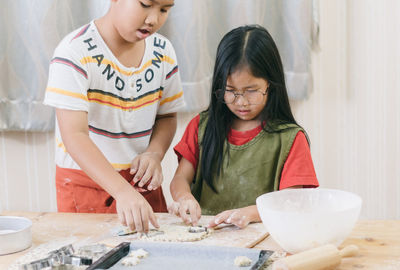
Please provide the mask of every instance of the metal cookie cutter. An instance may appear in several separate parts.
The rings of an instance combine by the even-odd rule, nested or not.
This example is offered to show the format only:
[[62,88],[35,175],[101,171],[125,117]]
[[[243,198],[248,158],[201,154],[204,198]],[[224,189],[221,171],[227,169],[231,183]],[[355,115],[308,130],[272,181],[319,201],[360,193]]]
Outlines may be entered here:
[[204,227],[200,225],[196,226],[191,226],[188,228],[188,232],[191,233],[196,233],[207,232],[208,230],[208,228],[206,227]]
[[50,257],[56,256],[54,257],[65,256],[69,256],[73,255],[75,251],[72,245],[71,244],[69,245],[64,246],[59,249],[52,251],[49,253]]
[[62,256],[60,259],[60,264],[69,265],[79,266],[84,265],[91,265],[93,261],[91,258],[88,258],[76,256]]
[[49,268],[49,269],[52,267],[53,263],[51,258],[49,257],[46,258],[34,261],[30,263],[21,265],[20,268],[22,270],[39,270]]
[[34,261],[30,263],[21,265],[20,268],[22,270],[37,270],[58,268],[69,265],[79,266],[82,265],[92,265],[92,259],[84,257],[74,256],[74,250],[71,244],[58,249],[50,252],[48,257],[38,260]]

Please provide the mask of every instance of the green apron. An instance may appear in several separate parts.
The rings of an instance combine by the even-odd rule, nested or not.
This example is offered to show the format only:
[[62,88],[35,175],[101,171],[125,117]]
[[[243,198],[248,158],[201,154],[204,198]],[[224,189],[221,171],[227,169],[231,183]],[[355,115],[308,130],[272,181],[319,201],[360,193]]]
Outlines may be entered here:
[[[214,185],[218,193],[214,192],[203,179],[200,171],[201,167],[202,149],[201,143],[207,122],[208,116],[208,112],[201,112],[198,132],[199,154],[199,160],[194,180],[191,186],[192,193],[199,203],[204,215],[215,215],[226,210],[239,208],[251,205],[255,205],[257,197],[265,193],[278,190],[283,167],[297,133],[304,130],[295,124],[286,124],[278,125],[276,129],[280,131],[271,133],[263,130],[254,138],[250,141],[243,145],[238,146],[229,144],[230,153],[229,158],[225,155],[222,164],[222,170],[219,176],[214,178]],[[226,140],[224,150],[228,143]],[[212,175],[217,175],[215,171]]]

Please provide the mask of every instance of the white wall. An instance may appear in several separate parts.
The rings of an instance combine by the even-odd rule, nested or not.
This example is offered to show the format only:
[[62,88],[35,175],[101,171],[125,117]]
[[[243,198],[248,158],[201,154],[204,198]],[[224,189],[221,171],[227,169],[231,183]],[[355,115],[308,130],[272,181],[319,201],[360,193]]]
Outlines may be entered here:
[[[320,0],[320,16],[321,22],[320,51],[314,54],[313,59],[314,89],[308,100],[292,102],[292,107],[298,121],[308,131],[312,144],[312,153],[318,177],[322,187],[338,188],[355,192],[365,199],[361,217],[373,219],[400,219],[400,36],[400,2],[396,0],[375,1],[371,0]],[[55,211],[54,168],[53,162],[54,148],[53,133],[32,133],[0,132],[0,210]],[[168,184],[176,167],[176,158],[170,149],[163,163],[165,178],[166,200],[170,200]],[[177,135],[173,144],[179,139],[187,123],[191,118],[192,114],[181,114]]]
[[394,0],[374,1],[370,0],[321,1],[321,21],[320,52],[315,55],[312,67],[315,89],[309,100],[292,104],[297,118],[310,134],[312,145],[312,152],[318,177],[322,186],[343,189],[356,192],[364,198],[362,216],[375,219],[386,218],[391,219],[400,218],[400,50],[400,1]]

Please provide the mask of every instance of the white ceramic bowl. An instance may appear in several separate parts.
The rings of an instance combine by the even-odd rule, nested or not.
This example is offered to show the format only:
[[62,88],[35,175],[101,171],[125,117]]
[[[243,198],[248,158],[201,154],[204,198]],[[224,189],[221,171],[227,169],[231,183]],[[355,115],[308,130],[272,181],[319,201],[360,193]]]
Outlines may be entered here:
[[290,253],[296,253],[326,244],[340,245],[352,230],[358,218],[363,200],[357,195],[353,193],[334,189],[316,188],[308,188],[306,189],[288,189],[264,194],[258,197],[256,201],[258,211],[264,225],[269,232],[272,238],[285,250]]
[[2,255],[17,252],[25,249],[31,246],[32,241],[31,230],[32,224],[31,220],[22,217],[8,216],[0,216],[0,255]]

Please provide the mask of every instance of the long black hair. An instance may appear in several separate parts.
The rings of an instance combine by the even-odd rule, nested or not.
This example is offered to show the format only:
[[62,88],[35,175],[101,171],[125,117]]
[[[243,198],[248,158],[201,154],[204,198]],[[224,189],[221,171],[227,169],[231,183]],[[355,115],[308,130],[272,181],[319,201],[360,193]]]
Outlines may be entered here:
[[285,123],[292,123],[297,124],[291,111],[286,87],[283,67],[279,53],[275,43],[271,36],[264,27],[257,25],[246,25],[234,29],[227,33],[222,39],[218,47],[214,69],[211,93],[211,101],[208,111],[208,118],[203,139],[201,143],[202,148],[201,171],[202,177],[211,188],[216,192],[213,182],[213,170],[219,175],[221,171],[223,158],[224,154],[229,154],[229,144],[227,144],[227,153],[224,153],[224,146],[229,131],[235,116],[229,109],[220,97],[215,94],[218,89],[225,89],[228,76],[232,73],[239,69],[247,67],[254,77],[265,79],[269,83],[267,103],[261,113],[261,123],[265,123],[263,129],[268,132],[276,132],[275,128],[276,124]]

